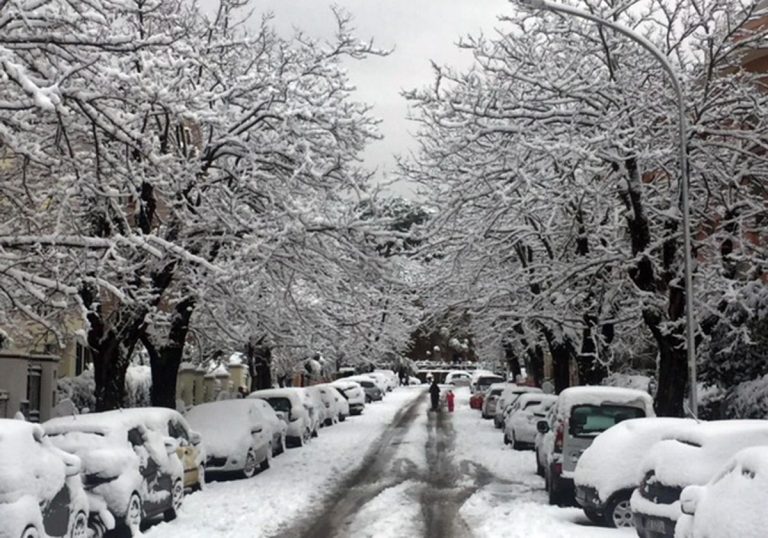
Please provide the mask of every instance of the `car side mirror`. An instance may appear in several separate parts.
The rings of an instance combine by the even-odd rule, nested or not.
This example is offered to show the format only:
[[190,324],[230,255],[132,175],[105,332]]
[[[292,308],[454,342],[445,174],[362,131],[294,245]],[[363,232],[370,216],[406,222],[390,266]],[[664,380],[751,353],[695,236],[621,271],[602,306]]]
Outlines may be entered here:
[[200,433],[194,431],[189,433],[190,443],[194,446],[199,446],[202,441],[202,437]]
[[177,440],[171,437],[166,437],[164,440],[164,444],[167,454],[172,454],[176,452],[180,445]]
[[549,429],[549,425],[545,420],[541,420],[537,422],[537,431],[540,433],[545,434],[549,432],[550,428]]
[[693,485],[685,488],[680,495],[680,507],[683,514],[693,516],[695,513],[697,504],[698,504],[702,488],[699,486]]

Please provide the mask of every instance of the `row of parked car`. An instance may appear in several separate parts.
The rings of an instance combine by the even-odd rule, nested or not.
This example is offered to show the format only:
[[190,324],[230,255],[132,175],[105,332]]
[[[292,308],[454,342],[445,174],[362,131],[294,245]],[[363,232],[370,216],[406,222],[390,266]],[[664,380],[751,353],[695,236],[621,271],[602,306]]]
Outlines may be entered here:
[[398,384],[394,372],[384,370],[304,388],[278,388],[253,392],[247,398],[217,401],[194,406],[184,414],[166,408],[136,408],[55,418],[42,424],[28,423],[22,420],[0,419],[0,538],[34,538],[43,536],[76,538],[97,537],[112,529],[114,534],[129,536],[138,531],[145,522],[155,518],[174,519],[186,493],[203,487],[206,475],[252,477],[257,471],[269,469],[273,457],[285,451],[288,446],[302,446],[318,434],[319,429],[363,412],[366,404],[380,399]]
[[539,389],[506,383],[495,383],[487,386],[479,398],[483,418],[493,418],[495,425],[504,430],[504,442],[516,449],[535,448],[537,474],[544,477],[550,504],[580,506],[591,521],[610,527],[635,527],[639,538],[755,538],[768,535],[768,513],[763,509],[768,503],[768,420],[700,421],[689,419],[655,417],[652,399],[647,393],[638,390],[609,387],[572,387],[561,392],[558,396],[542,394]]

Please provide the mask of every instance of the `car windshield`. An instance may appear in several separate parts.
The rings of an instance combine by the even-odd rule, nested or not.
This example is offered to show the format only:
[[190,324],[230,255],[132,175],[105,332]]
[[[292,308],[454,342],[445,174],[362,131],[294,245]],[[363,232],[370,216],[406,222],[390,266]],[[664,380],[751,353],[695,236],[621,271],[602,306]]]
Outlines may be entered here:
[[276,411],[280,411],[286,413],[290,413],[292,406],[291,401],[287,398],[272,397],[266,399],[272,408]]
[[571,412],[570,425],[570,434],[576,436],[594,436],[606,430],[612,426],[627,419],[637,418],[641,418],[645,416],[644,410],[636,407],[616,405],[581,405],[573,408]]

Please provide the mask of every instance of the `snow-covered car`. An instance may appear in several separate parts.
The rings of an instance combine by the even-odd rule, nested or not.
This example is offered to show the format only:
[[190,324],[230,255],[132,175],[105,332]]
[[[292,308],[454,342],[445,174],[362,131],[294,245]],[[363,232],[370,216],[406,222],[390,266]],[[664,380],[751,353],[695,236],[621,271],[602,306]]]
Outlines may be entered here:
[[486,393],[490,386],[496,383],[504,383],[507,381],[502,377],[492,373],[490,374],[483,374],[474,378],[470,386],[470,389],[473,394],[482,393]]
[[580,457],[574,473],[576,500],[590,520],[612,527],[633,527],[634,523],[629,500],[633,491],[640,483],[643,477],[640,467],[641,462],[652,446],[663,439],[696,426],[697,422],[691,419],[667,418],[642,418],[627,420],[614,426],[596,437],[592,444]]
[[[80,478],[81,462],[76,456],[64,452],[52,445],[40,425],[28,423],[20,420],[0,419],[0,538],[31,538],[37,536],[84,538],[88,536],[89,503]],[[111,517],[107,513],[106,518],[113,524]]]
[[247,399],[260,399],[265,401],[277,412],[285,414],[288,418],[286,440],[288,446],[303,446],[310,438],[317,425],[316,412],[310,408],[310,404],[298,388],[275,388],[255,391],[249,395]]
[[451,371],[446,375],[445,383],[450,385],[457,386],[468,386],[470,382],[471,378],[470,374],[465,371]]
[[531,393],[541,394],[542,390],[537,387],[521,386],[513,384],[507,384],[496,405],[496,411],[493,418],[495,427],[500,428],[504,427],[506,418],[512,406],[522,394]]
[[254,398],[250,400],[255,402],[270,428],[272,435],[272,455],[275,456],[284,453],[287,445],[287,437],[288,417],[287,413],[279,412],[275,411],[273,407],[263,399]]
[[387,391],[391,391],[395,389],[399,384],[399,380],[397,375],[394,371],[386,369],[377,369],[372,373],[381,375],[385,377],[386,381]]
[[356,376],[345,379],[358,383],[362,388],[366,397],[365,403],[369,403],[382,400],[383,396],[383,392],[382,391],[371,378],[362,376]]
[[382,392],[382,395],[391,390],[390,387],[389,381],[386,375],[376,372],[370,372],[363,374],[363,377],[367,377],[371,379]]
[[326,427],[337,423],[343,420],[349,414],[348,405],[345,414],[343,399],[336,389],[327,384],[320,384],[309,388],[318,390],[323,404],[327,412],[324,423]]
[[136,420],[141,420],[148,427],[165,436],[171,437],[178,442],[177,454],[182,463],[184,470],[184,488],[192,490],[202,489],[205,473],[204,467],[205,455],[202,447],[200,434],[191,428],[184,417],[177,411],[166,408],[154,407],[156,408],[134,408],[121,410],[122,414],[137,414]]
[[193,407],[188,411],[186,416],[191,426],[201,433],[206,454],[206,472],[210,474],[215,473],[238,473],[247,478],[252,477],[258,469],[265,470],[270,466],[273,449],[273,427],[263,412],[262,406],[253,399],[244,399],[224,400],[200,404]]
[[[470,381],[469,383],[470,393],[474,394],[478,391],[476,387],[476,383],[481,376],[496,376],[495,373],[488,370],[481,369],[477,369],[470,373]],[[505,381],[503,378],[499,381]]]
[[351,410],[348,397],[340,387],[332,384],[323,385],[331,392],[337,403],[337,408],[339,412],[338,417],[339,422],[343,422],[351,414]]
[[90,495],[100,497],[116,520],[116,527],[123,532],[137,532],[143,522],[161,516],[167,521],[175,518],[184,498],[183,466],[177,454],[178,444],[176,440],[149,427],[146,414],[117,410],[105,412],[54,418],[42,424],[53,444],[64,451],[77,455],[82,463],[83,484]]
[[640,467],[643,479],[631,498],[631,506],[638,535],[642,538],[674,537],[676,523],[682,514],[680,504],[680,494],[685,487],[692,485],[703,485],[710,481],[723,466],[740,450],[756,446],[768,446],[768,420],[724,420],[701,423],[682,432],[676,433],[673,438],[659,441],[649,450]]
[[675,538],[756,538],[765,536],[768,531],[768,487],[768,447],[750,447],[739,452],[704,486],[690,485],[683,490],[680,497],[681,509],[683,513],[676,523]]
[[513,449],[518,450],[533,448],[537,431],[537,423],[540,419],[540,414],[536,416],[536,411],[547,411],[557,400],[557,396],[530,392],[521,394],[510,407],[510,411],[506,416],[504,427],[504,444],[511,444]]
[[319,416],[319,427],[328,426],[337,423],[336,401],[327,392],[325,393],[317,386],[309,386],[301,389],[305,396],[311,401],[313,406],[318,410]]
[[598,435],[616,424],[628,419],[654,416],[653,401],[648,393],[632,389],[596,386],[578,386],[567,388],[561,392],[554,407],[554,419],[552,424],[542,420],[537,423],[537,430],[544,434],[543,443],[546,463],[544,467],[545,479],[545,488],[548,492],[550,504],[570,505],[575,503],[573,477],[573,473],[581,455]]
[[344,395],[347,399],[349,406],[349,411],[351,415],[358,415],[362,413],[365,407],[366,397],[365,393],[361,385],[357,382],[345,380],[336,380],[331,384],[341,390]]
[[508,383],[492,383],[485,392],[481,412],[482,419],[489,419],[496,415],[496,404],[504,389],[508,387]]

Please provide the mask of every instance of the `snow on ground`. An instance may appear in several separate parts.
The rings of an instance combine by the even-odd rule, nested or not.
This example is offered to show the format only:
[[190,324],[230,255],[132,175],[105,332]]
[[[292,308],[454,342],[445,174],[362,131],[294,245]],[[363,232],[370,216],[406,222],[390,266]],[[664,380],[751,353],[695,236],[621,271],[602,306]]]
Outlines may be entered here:
[[636,535],[633,529],[616,530],[592,526],[580,509],[548,506],[542,479],[535,474],[535,453],[531,451],[516,451],[504,445],[501,430],[494,428],[493,421],[482,419],[479,412],[469,408],[469,392],[467,388],[461,388],[456,391],[456,409],[452,422],[456,434],[454,461],[464,468],[473,467],[481,485],[460,509],[460,514],[476,538],[505,536],[511,538],[616,538]]
[[360,465],[370,446],[391,422],[397,411],[419,396],[424,391],[423,387],[398,389],[387,395],[383,401],[368,405],[362,415],[348,418],[345,422],[320,430],[319,436],[303,448],[290,449],[273,460],[271,468],[249,479],[239,479],[209,483],[204,490],[187,497],[180,511],[178,519],[169,523],[161,523],[144,532],[148,538],[207,538],[213,536],[232,538],[244,538],[278,536],[282,527],[307,514],[309,510],[325,498],[342,477]]
[[424,524],[421,506],[417,500],[422,485],[416,481],[407,480],[395,486],[386,489],[366,504],[357,514],[346,536],[358,538],[392,538],[419,537],[424,535]]

